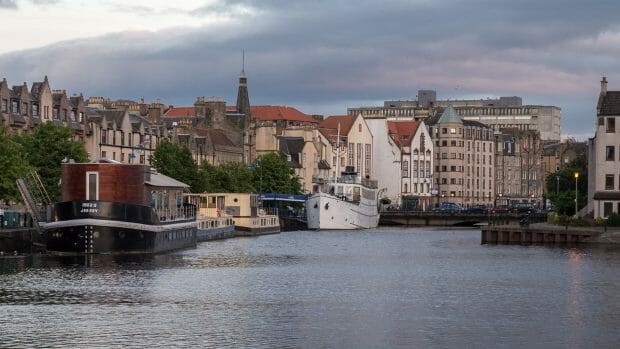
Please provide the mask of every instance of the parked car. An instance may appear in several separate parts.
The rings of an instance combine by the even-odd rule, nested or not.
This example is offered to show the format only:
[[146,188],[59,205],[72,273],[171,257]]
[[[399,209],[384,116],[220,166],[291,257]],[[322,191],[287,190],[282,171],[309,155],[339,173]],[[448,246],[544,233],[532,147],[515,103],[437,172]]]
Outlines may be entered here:
[[517,203],[512,205],[510,211],[514,213],[526,213],[533,212],[534,210],[530,203]]
[[448,212],[452,213],[461,212],[463,211],[463,207],[461,205],[451,202],[442,202],[440,206],[433,209],[432,211],[435,212]]
[[463,211],[465,213],[485,214],[488,212],[488,209],[486,205],[474,205],[468,208]]
[[499,205],[501,206],[496,206],[491,209],[491,213],[506,213],[510,212],[510,207],[506,205]]

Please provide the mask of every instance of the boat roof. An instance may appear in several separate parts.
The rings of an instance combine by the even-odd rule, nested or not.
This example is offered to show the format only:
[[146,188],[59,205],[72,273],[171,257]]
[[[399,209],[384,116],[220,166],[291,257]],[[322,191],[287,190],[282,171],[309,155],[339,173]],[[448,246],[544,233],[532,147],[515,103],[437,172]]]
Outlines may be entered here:
[[156,187],[178,187],[187,188],[190,186],[186,184],[165,175],[155,172],[151,172],[150,180],[145,182],[148,185]]

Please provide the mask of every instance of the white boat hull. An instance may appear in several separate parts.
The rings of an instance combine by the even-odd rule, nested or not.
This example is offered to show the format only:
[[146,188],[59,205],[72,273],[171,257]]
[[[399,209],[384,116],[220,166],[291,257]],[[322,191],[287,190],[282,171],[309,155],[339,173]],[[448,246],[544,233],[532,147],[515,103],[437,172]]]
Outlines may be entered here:
[[344,200],[335,196],[325,193],[320,192],[314,194],[307,199],[306,206],[308,229],[361,229],[374,228],[378,226],[379,218],[379,214],[376,200],[371,200],[363,199],[358,203]]

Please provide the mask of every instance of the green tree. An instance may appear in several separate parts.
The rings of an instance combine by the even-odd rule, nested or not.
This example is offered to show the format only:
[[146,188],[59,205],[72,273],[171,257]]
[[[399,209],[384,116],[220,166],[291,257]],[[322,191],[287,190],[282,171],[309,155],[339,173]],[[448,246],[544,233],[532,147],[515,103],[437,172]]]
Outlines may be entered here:
[[89,159],[83,143],[72,139],[74,131],[69,128],[55,124],[51,122],[46,122],[39,125],[34,129],[32,134],[14,135],[14,139],[22,145],[23,155],[26,160],[39,174],[44,185],[53,201],[60,198],[60,186],[59,188],[62,161],[72,159],[78,162],[85,162]]
[[205,189],[205,182],[201,177],[196,164],[192,157],[191,151],[186,147],[175,144],[169,141],[161,141],[151,157],[151,163],[158,172],[182,182],[190,186],[191,192],[203,192]]
[[577,158],[568,164],[562,169],[547,176],[546,180],[547,186],[547,196],[554,206],[557,213],[567,215],[575,215],[575,172],[579,172],[579,177],[577,180],[577,187],[578,209],[585,207],[587,203],[587,195],[588,185],[587,166],[585,158]]
[[293,169],[288,166],[286,158],[282,153],[272,152],[259,156],[252,164],[253,171],[254,187],[262,193],[278,193],[297,194],[301,193],[301,186],[297,177]]
[[26,160],[24,160],[22,146],[6,135],[4,127],[0,124],[0,154],[2,154],[0,157],[0,200],[21,201],[21,197],[16,185],[16,180],[25,176],[31,169]]
[[253,184],[253,175],[245,164],[237,162],[231,162],[215,166],[205,162],[201,167],[201,174],[205,184],[205,191],[213,193],[217,192],[246,193],[255,191]]

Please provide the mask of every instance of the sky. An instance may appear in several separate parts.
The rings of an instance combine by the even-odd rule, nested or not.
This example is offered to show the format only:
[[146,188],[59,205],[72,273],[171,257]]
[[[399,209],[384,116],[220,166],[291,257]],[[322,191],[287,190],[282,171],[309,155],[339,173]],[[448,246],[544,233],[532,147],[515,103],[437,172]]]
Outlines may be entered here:
[[420,89],[435,89],[439,99],[489,98],[501,96],[521,96],[524,104],[553,105],[562,108],[562,137],[583,140],[593,136],[601,76],[607,76],[610,90],[620,90],[620,1],[604,0],[411,0],[407,1],[339,0],[185,0],[176,2],[160,0],[0,0],[0,76],[13,85],[42,81],[47,74],[52,88],[92,96],[152,101],[159,99],[165,104],[190,107],[198,96],[219,96],[234,105],[239,75],[243,67],[247,76],[251,105],[289,105],[309,114],[343,115],[349,107],[382,105],[384,100],[412,100]]

